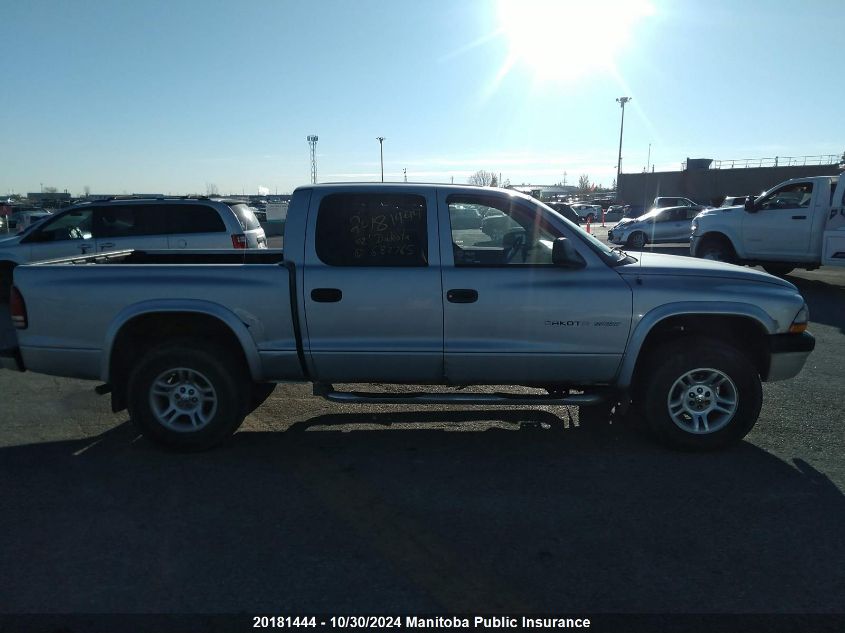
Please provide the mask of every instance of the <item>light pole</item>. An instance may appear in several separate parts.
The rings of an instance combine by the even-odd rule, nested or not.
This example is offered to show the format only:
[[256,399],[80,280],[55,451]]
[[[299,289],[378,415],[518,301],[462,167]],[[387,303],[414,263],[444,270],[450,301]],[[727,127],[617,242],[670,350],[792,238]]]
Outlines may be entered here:
[[311,183],[316,185],[317,179],[316,154],[316,146],[318,139],[318,135],[308,135],[307,140],[309,144],[310,149],[311,171]]
[[380,153],[381,175],[381,182],[384,182],[384,178],[383,157],[383,142],[385,139],[385,137],[380,136],[376,138],[378,139],[380,146]]
[[631,97],[620,97],[615,100],[620,104],[622,112],[621,118],[620,133],[619,148],[617,168],[616,189],[616,194],[617,200],[619,200],[621,167],[621,160],[622,142],[624,126],[624,118],[625,104],[631,100]]

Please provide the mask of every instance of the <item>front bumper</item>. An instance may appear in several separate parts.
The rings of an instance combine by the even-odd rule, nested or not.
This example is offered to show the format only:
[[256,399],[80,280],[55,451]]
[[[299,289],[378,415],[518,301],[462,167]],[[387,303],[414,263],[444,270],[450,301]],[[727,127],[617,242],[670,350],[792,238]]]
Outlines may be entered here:
[[808,331],[800,334],[782,334],[770,336],[770,366],[766,381],[775,381],[789,379],[799,374],[809,355],[815,347],[815,339]]
[[22,357],[19,348],[15,347],[0,350],[0,368],[13,370],[21,372],[25,371]]

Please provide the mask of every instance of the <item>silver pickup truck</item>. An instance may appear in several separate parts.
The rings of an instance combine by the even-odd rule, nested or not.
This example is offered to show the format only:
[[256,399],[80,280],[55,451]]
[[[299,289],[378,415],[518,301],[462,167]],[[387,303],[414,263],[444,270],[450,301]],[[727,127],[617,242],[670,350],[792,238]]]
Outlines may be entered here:
[[[725,263],[609,248],[538,201],[508,190],[440,185],[337,184],[302,187],[294,192],[287,219],[284,250],[183,252],[127,251],[21,265],[15,269],[10,309],[19,345],[0,354],[4,367],[100,381],[99,393],[111,393],[113,411],[126,409],[143,434],[159,444],[204,449],[228,437],[280,381],[311,381],[316,394],[337,402],[480,405],[578,405],[581,418],[623,413],[635,405],[658,438],[675,447],[711,450],[746,436],[761,410],[761,382],[795,377],[813,348],[806,303],[793,285],[771,275]],[[453,386],[498,385],[533,387],[500,393],[444,389],[419,393],[339,391],[331,383],[391,383]],[[482,222],[452,221],[473,209]]]

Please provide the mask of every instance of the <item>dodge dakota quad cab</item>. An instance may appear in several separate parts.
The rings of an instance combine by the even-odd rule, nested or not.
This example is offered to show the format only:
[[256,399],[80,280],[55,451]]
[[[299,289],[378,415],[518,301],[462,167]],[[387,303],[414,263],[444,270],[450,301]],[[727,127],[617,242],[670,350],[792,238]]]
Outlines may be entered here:
[[[288,215],[284,251],[121,251],[21,265],[15,269],[10,304],[18,345],[0,353],[4,367],[100,381],[99,393],[111,393],[113,411],[125,409],[144,435],[160,444],[189,448],[207,448],[231,434],[279,381],[313,381],[315,394],[336,402],[479,405],[578,405],[581,417],[622,413],[633,403],[658,437],[675,448],[712,449],[743,438],[755,423],[761,408],[761,382],[795,377],[813,348],[805,302],[793,284],[765,273],[715,261],[611,249],[536,200],[507,190],[439,185],[338,184],[305,186],[294,191]],[[441,389],[437,392],[395,393],[336,390],[332,383],[388,383],[454,386],[501,385],[534,387],[499,393]],[[495,236],[451,219],[466,206],[509,219]]]
[[721,261],[759,265],[772,274],[784,275],[799,267],[811,270],[824,265],[845,266],[845,178],[825,176],[793,179],[780,184],[757,198],[749,197],[743,205],[706,210],[695,217],[692,223],[691,252],[694,256]]

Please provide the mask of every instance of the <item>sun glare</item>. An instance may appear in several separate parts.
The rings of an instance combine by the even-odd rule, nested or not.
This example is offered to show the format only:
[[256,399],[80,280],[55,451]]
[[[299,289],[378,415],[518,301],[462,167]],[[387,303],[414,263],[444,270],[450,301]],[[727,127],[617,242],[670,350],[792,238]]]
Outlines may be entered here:
[[499,75],[505,74],[513,67],[524,65],[541,81],[564,81],[571,80],[601,69],[612,68],[616,55],[627,41],[634,26],[640,19],[654,13],[654,8],[648,0],[500,0],[498,7],[499,24],[509,43],[509,57]]

